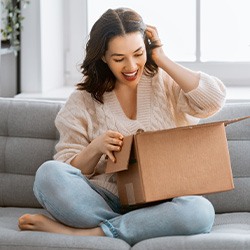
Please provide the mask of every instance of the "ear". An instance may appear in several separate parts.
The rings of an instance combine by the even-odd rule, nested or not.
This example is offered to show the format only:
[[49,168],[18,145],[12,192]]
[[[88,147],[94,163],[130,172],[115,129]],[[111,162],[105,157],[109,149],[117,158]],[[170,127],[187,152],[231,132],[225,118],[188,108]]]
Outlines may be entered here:
[[107,63],[105,57],[106,56],[102,56],[102,61],[105,63]]

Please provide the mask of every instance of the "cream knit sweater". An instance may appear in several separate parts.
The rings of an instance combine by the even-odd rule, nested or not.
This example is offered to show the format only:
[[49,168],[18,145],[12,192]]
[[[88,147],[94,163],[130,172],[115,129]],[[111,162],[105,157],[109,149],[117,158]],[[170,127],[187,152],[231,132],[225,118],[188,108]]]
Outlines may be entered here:
[[[104,105],[94,101],[88,92],[78,90],[74,91],[58,114],[55,121],[56,126],[60,134],[60,139],[56,147],[56,153],[53,159],[68,163],[95,138],[102,134],[108,130],[118,131],[125,136],[135,133],[139,129],[146,131],[153,131],[198,123],[199,118],[205,118],[212,115],[222,107],[225,101],[226,91],[225,87],[221,81],[215,77],[210,76],[204,73],[200,72],[200,80],[197,88],[185,94],[180,88],[161,68],[158,73],[153,78],[143,75],[138,85],[137,94],[137,120],[132,120],[126,117],[114,92],[106,92],[104,95]],[[106,164],[105,156],[103,156],[97,165],[94,172],[88,178],[93,182],[117,195],[117,189],[116,184],[111,176],[104,173]]]

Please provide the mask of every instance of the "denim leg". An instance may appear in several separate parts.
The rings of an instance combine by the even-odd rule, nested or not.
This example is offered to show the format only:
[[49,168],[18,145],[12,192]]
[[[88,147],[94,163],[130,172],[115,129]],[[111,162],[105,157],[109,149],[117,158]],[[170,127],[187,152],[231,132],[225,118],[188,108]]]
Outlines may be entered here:
[[188,235],[193,234],[206,233],[210,231],[213,224],[215,215],[213,206],[208,200],[200,196],[187,196],[175,198],[170,202],[165,202],[157,205],[139,209],[129,212],[123,215],[119,215],[119,202],[118,198],[106,190],[92,185],[81,173],[81,171],[67,164],[55,161],[47,161],[37,170],[34,186],[34,192],[38,200],[44,208],[46,208],[51,215],[59,221],[69,226],[81,228],[92,228],[100,225],[106,236],[120,238],[132,245],[142,240],[155,237],[177,235]]
[[34,193],[41,205],[56,219],[66,225],[79,228],[92,228],[98,226],[102,221],[113,218],[119,215],[117,212],[114,212],[116,204],[119,208],[119,199],[114,195],[108,191],[94,186],[82,175],[80,170],[62,162],[54,161],[48,161],[41,165],[36,174],[34,186]]
[[214,220],[215,214],[213,206],[208,200],[201,196],[185,196],[176,198],[169,202],[165,202],[154,206],[138,209],[105,221],[100,225],[107,236],[120,238],[132,245],[142,240],[155,237],[178,235],[187,235],[203,233],[207,233],[211,230]]

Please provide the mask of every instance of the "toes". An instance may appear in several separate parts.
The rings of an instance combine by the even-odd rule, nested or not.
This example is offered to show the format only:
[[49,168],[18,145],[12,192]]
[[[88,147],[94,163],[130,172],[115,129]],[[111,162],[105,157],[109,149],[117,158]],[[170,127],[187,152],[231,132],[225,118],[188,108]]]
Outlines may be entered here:
[[56,222],[52,219],[42,214],[26,214],[22,216],[21,216],[18,221],[18,227],[22,230],[45,231],[48,232],[61,232],[63,227],[60,223]]
[[24,215],[20,217],[18,221],[20,225],[21,224],[30,224],[31,222],[31,215],[29,214],[24,214]]
[[22,230],[34,230],[34,225],[30,224],[18,224],[19,229]]
[[32,219],[32,215],[28,214],[26,214],[22,216],[18,219],[18,227],[22,230],[33,230],[34,226],[33,220]]
[[41,214],[23,214],[18,220],[18,225],[21,230],[43,230],[44,225],[49,224],[51,220],[51,219]]

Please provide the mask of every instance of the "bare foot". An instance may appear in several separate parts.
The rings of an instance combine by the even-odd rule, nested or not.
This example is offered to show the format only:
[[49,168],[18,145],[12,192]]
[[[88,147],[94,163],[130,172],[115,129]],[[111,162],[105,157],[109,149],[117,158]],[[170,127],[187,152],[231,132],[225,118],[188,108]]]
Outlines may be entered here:
[[44,215],[40,214],[25,214],[19,218],[19,223],[18,225],[21,230],[26,230],[39,231],[55,233],[72,235],[91,236],[105,236],[101,228],[99,227],[88,229],[83,229],[73,228],[62,224]]

